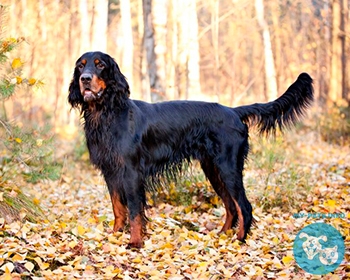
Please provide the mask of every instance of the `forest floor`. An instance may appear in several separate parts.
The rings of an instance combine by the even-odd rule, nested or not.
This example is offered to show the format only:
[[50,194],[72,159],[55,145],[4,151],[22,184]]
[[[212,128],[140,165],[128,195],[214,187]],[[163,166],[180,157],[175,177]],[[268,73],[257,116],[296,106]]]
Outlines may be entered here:
[[[172,186],[161,195],[161,201],[151,198],[153,206],[147,210],[149,221],[143,249],[137,250],[125,249],[129,239],[128,229],[123,233],[112,233],[113,217],[109,195],[102,176],[88,164],[85,152],[78,160],[70,155],[63,156],[64,162],[61,178],[57,181],[45,181],[25,186],[24,191],[32,196],[45,212],[45,221],[39,223],[21,222],[7,223],[0,217],[0,279],[192,279],[350,279],[350,147],[325,143],[316,134],[301,130],[287,133],[275,140],[261,140],[253,135],[251,151],[246,166],[244,179],[247,195],[253,206],[253,214],[256,221],[245,245],[235,239],[236,228],[226,234],[218,234],[225,220],[225,209],[201,175],[194,172],[182,180],[185,187]],[[339,267],[332,273],[322,276],[309,274],[299,267],[293,255],[293,244],[298,232],[306,226],[316,222],[324,222],[336,228],[345,240],[345,255]]]

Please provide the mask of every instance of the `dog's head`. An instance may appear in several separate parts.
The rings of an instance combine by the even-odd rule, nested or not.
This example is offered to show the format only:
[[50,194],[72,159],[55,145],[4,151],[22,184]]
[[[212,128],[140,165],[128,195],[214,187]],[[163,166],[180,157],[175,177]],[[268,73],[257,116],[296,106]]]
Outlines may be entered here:
[[100,104],[108,100],[115,99],[128,99],[129,95],[129,86],[125,78],[114,59],[107,54],[100,52],[88,52],[84,54],[77,60],[73,76],[73,78],[69,87],[69,93],[68,100],[72,107],[78,107],[84,104],[94,105],[95,102]]
[[306,233],[302,232],[299,237],[300,238],[306,238],[306,240],[304,241],[302,246],[305,253],[306,253],[309,260],[313,259],[315,255],[316,255],[322,250],[322,246],[319,241],[321,240],[325,242],[326,240],[327,242],[327,237],[323,235],[319,237],[311,236],[310,234],[310,236]]

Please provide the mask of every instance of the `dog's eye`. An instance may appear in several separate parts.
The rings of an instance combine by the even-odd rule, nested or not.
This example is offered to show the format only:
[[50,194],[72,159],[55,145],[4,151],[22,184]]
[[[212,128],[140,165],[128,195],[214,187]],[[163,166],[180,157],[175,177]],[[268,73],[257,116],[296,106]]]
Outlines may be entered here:
[[84,66],[84,64],[79,64],[78,67],[79,70],[83,70]]
[[98,62],[100,63],[97,63],[96,67],[99,69],[104,69],[105,67],[105,66],[102,62]]

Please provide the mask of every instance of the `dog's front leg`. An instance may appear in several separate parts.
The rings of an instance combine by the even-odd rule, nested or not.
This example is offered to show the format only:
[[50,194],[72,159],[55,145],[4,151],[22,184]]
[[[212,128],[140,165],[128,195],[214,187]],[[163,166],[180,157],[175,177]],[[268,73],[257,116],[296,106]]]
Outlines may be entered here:
[[129,169],[125,173],[125,190],[127,205],[129,212],[130,234],[130,240],[127,248],[141,248],[143,244],[142,239],[143,235],[143,231],[146,219],[145,218],[144,208],[146,201],[145,192],[145,188],[142,182],[141,175],[135,172],[136,168]]
[[120,196],[116,193],[112,193],[111,195],[111,199],[113,208],[114,218],[115,218],[114,222],[113,231],[116,232],[121,232],[124,230],[127,214],[127,210],[125,206],[121,203]]
[[124,195],[124,191],[122,187],[122,184],[120,180],[118,180],[118,176],[105,176],[105,178],[108,188],[110,195],[111,200],[113,209],[114,217],[115,218],[114,223],[113,230],[114,232],[123,231],[125,226],[127,215],[127,211],[125,198],[123,202],[122,197],[126,195]]

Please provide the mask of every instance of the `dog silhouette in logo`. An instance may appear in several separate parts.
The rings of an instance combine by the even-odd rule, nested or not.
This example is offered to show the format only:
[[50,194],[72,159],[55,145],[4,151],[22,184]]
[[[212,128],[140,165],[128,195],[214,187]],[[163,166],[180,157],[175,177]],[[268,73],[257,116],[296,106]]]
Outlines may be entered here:
[[323,235],[319,237],[310,236],[307,234],[303,232],[302,232],[299,237],[300,238],[306,238],[306,241],[304,241],[302,246],[304,251],[306,254],[309,260],[312,260],[315,256],[316,255],[322,251],[322,246],[319,242],[319,240],[326,241],[327,241],[327,237]]

